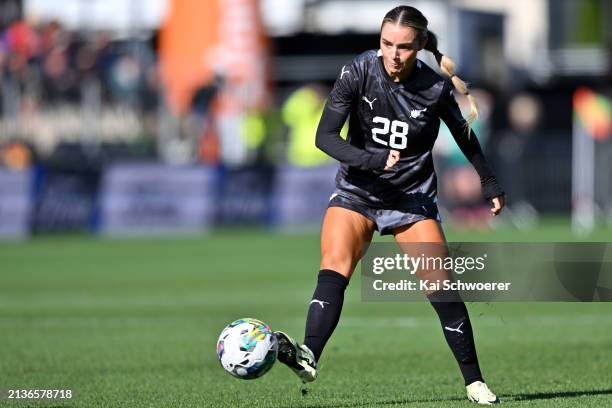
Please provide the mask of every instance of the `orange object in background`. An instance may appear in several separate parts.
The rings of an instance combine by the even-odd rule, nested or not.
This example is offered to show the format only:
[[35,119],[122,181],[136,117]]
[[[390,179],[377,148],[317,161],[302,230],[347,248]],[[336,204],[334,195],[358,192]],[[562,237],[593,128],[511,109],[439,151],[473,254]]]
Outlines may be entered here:
[[169,105],[178,113],[184,113],[189,108],[192,96],[196,89],[211,81],[213,74],[211,65],[207,62],[206,51],[218,43],[219,19],[217,7],[218,1],[196,0],[170,1],[168,16],[160,31],[159,46],[159,53],[163,83],[165,87]]
[[3,163],[8,168],[12,170],[23,170],[27,169],[31,166],[32,156],[28,147],[21,143],[15,142],[0,148],[0,167]]
[[268,76],[268,43],[261,18],[258,0],[172,0],[170,4],[169,14],[160,32],[159,52],[163,81],[170,106],[177,114],[183,114],[188,111],[193,96],[197,89],[210,84],[215,76],[221,77],[225,85],[219,96],[221,113],[240,112],[248,108],[263,108],[268,102],[269,95]]
[[609,137],[612,130],[612,105],[611,101],[602,95],[595,92],[588,88],[580,87],[575,91],[573,99],[574,110],[576,115],[590,135],[596,140],[601,141]]

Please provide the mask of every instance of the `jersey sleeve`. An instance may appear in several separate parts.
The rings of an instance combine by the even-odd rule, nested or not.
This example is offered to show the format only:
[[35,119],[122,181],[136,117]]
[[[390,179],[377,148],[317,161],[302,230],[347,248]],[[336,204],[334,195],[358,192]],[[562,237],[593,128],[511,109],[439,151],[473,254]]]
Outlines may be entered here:
[[480,177],[482,193],[485,198],[489,199],[503,195],[504,193],[488,163],[483,153],[479,142],[475,134],[471,129],[469,135],[466,121],[463,117],[452,91],[452,85],[446,80],[439,101],[439,111],[440,117],[448,127],[459,148],[468,160],[474,167]]
[[360,80],[360,74],[359,65],[352,63],[342,67],[339,75],[329,95],[327,103],[330,109],[338,113],[344,114],[348,115],[352,106],[353,102],[358,96],[358,92]]
[[358,97],[358,92],[360,80],[360,73],[356,63],[343,66],[325,105],[317,130],[315,143],[317,147],[330,156],[344,164],[364,170],[382,170],[385,165],[389,152],[385,151],[374,154],[354,146],[340,136],[340,132],[350,112],[354,102]]

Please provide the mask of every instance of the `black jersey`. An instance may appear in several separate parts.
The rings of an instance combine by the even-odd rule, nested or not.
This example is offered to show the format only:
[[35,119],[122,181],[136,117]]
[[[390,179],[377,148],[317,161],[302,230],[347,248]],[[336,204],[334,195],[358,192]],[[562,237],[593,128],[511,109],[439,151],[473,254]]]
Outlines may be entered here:
[[[336,177],[337,188],[361,199],[373,206],[385,207],[403,205],[427,205],[436,202],[437,183],[432,156],[432,150],[439,131],[440,119],[444,120],[462,150],[474,165],[483,181],[494,179],[487,165],[475,135],[468,137],[466,123],[452,93],[453,85],[418,59],[410,76],[401,82],[393,82],[385,70],[380,52],[372,49],[360,55],[349,64],[343,66],[328,99],[317,133],[317,146],[342,162]],[[391,170],[383,170],[390,149],[401,151],[399,161]],[[349,115],[349,128],[347,140],[341,140],[338,132]]]

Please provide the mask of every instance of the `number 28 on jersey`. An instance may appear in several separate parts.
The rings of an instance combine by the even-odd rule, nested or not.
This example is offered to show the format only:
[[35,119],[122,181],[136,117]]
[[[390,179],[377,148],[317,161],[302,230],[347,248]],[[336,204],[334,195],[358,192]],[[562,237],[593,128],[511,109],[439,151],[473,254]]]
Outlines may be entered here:
[[[394,149],[403,149],[407,147],[407,136],[409,128],[408,123],[397,120],[390,121],[388,118],[377,116],[372,119],[375,124],[380,124],[380,127],[376,127],[372,128],[372,139],[376,142]],[[382,137],[388,135],[389,135],[387,143],[386,137]]]

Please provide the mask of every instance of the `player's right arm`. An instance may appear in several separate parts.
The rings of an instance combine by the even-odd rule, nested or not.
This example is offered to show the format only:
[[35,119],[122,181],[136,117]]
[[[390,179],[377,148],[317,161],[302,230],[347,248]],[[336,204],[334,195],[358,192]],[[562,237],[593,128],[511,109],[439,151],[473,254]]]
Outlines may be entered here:
[[357,64],[351,64],[343,67],[339,76],[329,96],[323,111],[317,130],[315,143],[318,148],[330,156],[344,164],[364,170],[389,169],[399,160],[399,151],[385,151],[377,153],[371,153],[352,145],[340,136],[340,132],[349,114],[354,101],[358,98],[359,75]]

